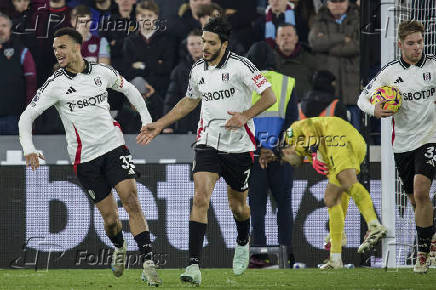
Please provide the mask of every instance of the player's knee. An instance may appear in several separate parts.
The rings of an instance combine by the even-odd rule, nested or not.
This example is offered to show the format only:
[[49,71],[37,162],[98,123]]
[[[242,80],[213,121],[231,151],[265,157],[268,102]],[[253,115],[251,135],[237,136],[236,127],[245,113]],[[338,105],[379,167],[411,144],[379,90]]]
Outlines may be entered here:
[[431,185],[431,180],[426,177],[426,176],[419,174],[414,176],[416,177],[415,178],[413,188],[414,193],[413,195],[415,200],[417,204],[424,202],[430,201],[429,193]]
[[420,204],[428,202],[430,202],[429,191],[425,188],[415,188],[414,191],[414,199],[416,204]]
[[345,192],[350,193],[351,189],[353,186],[353,185],[357,183],[358,182],[345,182],[341,184],[342,193],[343,192]]
[[235,216],[242,214],[247,210],[249,210],[249,206],[245,203],[239,201],[233,200],[229,200],[229,206],[232,212]]
[[199,194],[195,194],[193,200],[193,207],[200,209],[206,209],[206,211],[209,207],[209,201],[206,196],[207,195]]
[[325,196],[324,199],[325,206],[328,208],[331,208],[336,205],[336,201],[333,197],[327,196]]

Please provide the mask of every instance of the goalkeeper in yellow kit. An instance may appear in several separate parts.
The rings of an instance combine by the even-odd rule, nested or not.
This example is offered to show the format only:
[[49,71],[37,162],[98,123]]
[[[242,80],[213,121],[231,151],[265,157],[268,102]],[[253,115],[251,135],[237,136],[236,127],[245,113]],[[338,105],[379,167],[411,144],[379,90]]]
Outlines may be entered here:
[[317,172],[327,176],[329,182],[325,190],[324,201],[328,209],[331,241],[330,258],[327,264],[322,265],[321,269],[337,269],[343,267],[341,256],[342,241],[345,219],[345,215],[348,205],[348,198],[341,198],[343,192],[352,197],[359,210],[366,222],[369,230],[358,252],[361,253],[373,247],[380,239],[386,235],[387,230],[378,220],[368,191],[358,181],[357,176],[360,171],[360,165],[364,160],[366,153],[366,144],[363,138],[351,124],[338,117],[314,117],[295,122],[286,131],[284,137],[285,145],[281,154],[281,159],[288,162],[293,166],[299,166],[303,161],[305,157],[310,161]]

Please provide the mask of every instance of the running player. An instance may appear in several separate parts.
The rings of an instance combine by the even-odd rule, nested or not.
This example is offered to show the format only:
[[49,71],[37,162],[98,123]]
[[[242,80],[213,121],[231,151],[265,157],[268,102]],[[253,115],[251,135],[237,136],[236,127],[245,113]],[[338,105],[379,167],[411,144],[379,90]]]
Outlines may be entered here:
[[[233,263],[234,274],[241,275],[248,266],[249,258],[250,207],[246,204],[248,181],[255,145],[253,117],[264,111],[276,101],[269,82],[261,74],[253,64],[245,58],[231,52],[227,49],[231,28],[223,18],[215,18],[203,27],[203,57],[192,66],[186,96],[166,115],[154,123],[148,124],[141,132],[137,139],[140,144],[147,144],[165,128],[186,115],[202,102],[193,167],[194,185],[195,189],[189,227],[189,265],[180,277],[182,281],[199,285],[201,281],[201,273],[199,269],[200,257],[207,225],[207,213],[212,192],[220,176],[224,178],[228,185],[228,202],[234,216],[238,233]],[[252,91],[256,91],[261,97],[255,104],[251,106]]]
[[113,273],[116,277],[121,276],[125,267],[127,246],[123,236],[121,223],[118,214],[118,206],[111,192],[115,188],[129,216],[130,230],[145,260],[143,267],[142,278],[151,286],[156,286],[161,283],[152,260],[150,233],[137,196],[134,166],[131,155],[125,144],[120,125],[110,116],[107,88],[111,88],[125,94],[138,111],[143,125],[152,122],[145,103],[138,90],[121,76],[112,67],[89,62],[83,59],[81,52],[82,36],[72,28],[64,28],[55,32],[53,45],[54,53],[61,68],[52,75],[39,90],[20,118],[19,125],[20,140],[28,166],[35,170],[39,167],[39,158],[44,158],[36,149],[32,141],[32,123],[41,114],[52,105],[58,110],[66,132],[67,148],[78,179],[97,207],[103,219],[106,233],[115,247],[111,265]]

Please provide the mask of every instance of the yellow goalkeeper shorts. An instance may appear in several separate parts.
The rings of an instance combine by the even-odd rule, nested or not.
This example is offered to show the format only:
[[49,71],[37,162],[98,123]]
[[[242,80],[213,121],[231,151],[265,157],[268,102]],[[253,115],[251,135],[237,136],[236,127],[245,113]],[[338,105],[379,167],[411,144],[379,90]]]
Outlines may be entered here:
[[336,176],[341,172],[346,169],[354,168],[356,170],[356,174],[360,174],[360,165],[364,160],[366,153],[366,144],[363,138],[355,128],[350,126],[350,128],[342,128],[341,132],[342,140],[338,146],[333,146],[327,147],[327,154],[330,162],[329,173],[327,176],[330,183],[335,185],[340,186],[340,182],[337,180]]

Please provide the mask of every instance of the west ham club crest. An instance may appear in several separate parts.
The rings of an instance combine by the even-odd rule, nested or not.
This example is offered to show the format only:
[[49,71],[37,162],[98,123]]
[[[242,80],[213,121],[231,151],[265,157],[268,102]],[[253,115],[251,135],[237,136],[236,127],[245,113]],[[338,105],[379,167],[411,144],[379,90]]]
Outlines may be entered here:
[[95,44],[90,44],[88,47],[89,52],[93,54],[94,53],[97,51],[97,45]]
[[4,49],[4,53],[5,57],[9,60],[14,54],[15,51],[14,48],[6,48],[8,49]]

